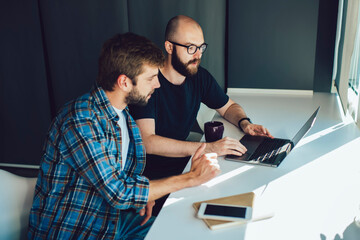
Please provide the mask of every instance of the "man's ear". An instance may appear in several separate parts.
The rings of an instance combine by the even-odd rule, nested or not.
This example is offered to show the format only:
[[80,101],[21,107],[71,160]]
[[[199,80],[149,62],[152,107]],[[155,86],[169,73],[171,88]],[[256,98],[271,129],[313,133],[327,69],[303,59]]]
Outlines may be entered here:
[[127,92],[131,90],[132,86],[132,82],[131,81],[126,75],[122,74],[120,75],[119,75],[116,83],[118,87],[122,90]]
[[165,49],[168,54],[172,54],[174,45],[170,42],[169,41],[165,41],[164,46],[165,44]]

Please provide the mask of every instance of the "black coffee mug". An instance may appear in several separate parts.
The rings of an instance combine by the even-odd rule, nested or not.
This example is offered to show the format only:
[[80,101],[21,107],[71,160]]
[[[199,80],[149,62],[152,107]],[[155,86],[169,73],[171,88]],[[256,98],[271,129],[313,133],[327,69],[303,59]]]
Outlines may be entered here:
[[209,121],[211,122],[207,122],[204,124],[205,138],[206,142],[213,142],[222,139],[224,130],[224,126],[222,122],[216,121]]

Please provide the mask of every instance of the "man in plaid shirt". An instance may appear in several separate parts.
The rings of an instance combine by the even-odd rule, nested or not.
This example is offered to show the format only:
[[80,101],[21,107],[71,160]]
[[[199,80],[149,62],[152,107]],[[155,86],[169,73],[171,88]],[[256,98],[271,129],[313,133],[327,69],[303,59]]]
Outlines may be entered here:
[[154,200],[174,191],[204,183],[218,174],[219,170],[216,154],[203,154],[205,144],[200,147],[194,155],[191,169],[188,173],[163,179],[151,181],[142,175],[145,164],[145,149],[137,126],[128,112],[127,104],[146,104],[154,90],[160,87],[158,79],[158,70],[164,62],[164,57],[160,49],[146,38],[130,33],[115,35],[104,44],[99,59],[99,71],[96,85],[92,91],[65,105],[54,120],[47,135],[32,207],[30,215],[28,238],[33,239],[143,239],[155,219],[151,215]]

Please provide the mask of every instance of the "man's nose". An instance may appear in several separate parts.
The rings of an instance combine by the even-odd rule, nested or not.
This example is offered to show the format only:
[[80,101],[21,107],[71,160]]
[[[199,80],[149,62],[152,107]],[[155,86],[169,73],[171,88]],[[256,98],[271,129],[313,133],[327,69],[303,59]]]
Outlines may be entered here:
[[200,49],[196,49],[198,50],[194,53],[194,57],[200,59],[202,57],[202,53],[201,53]]

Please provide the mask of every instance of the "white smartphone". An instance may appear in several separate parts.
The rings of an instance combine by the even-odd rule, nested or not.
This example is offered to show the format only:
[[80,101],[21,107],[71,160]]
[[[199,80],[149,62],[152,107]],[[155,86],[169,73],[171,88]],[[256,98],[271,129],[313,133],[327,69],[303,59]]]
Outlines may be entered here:
[[206,203],[202,203],[200,206],[198,213],[198,217],[200,218],[209,219],[221,220],[230,221],[247,221],[251,219],[252,217],[252,207],[235,205],[222,204]]

